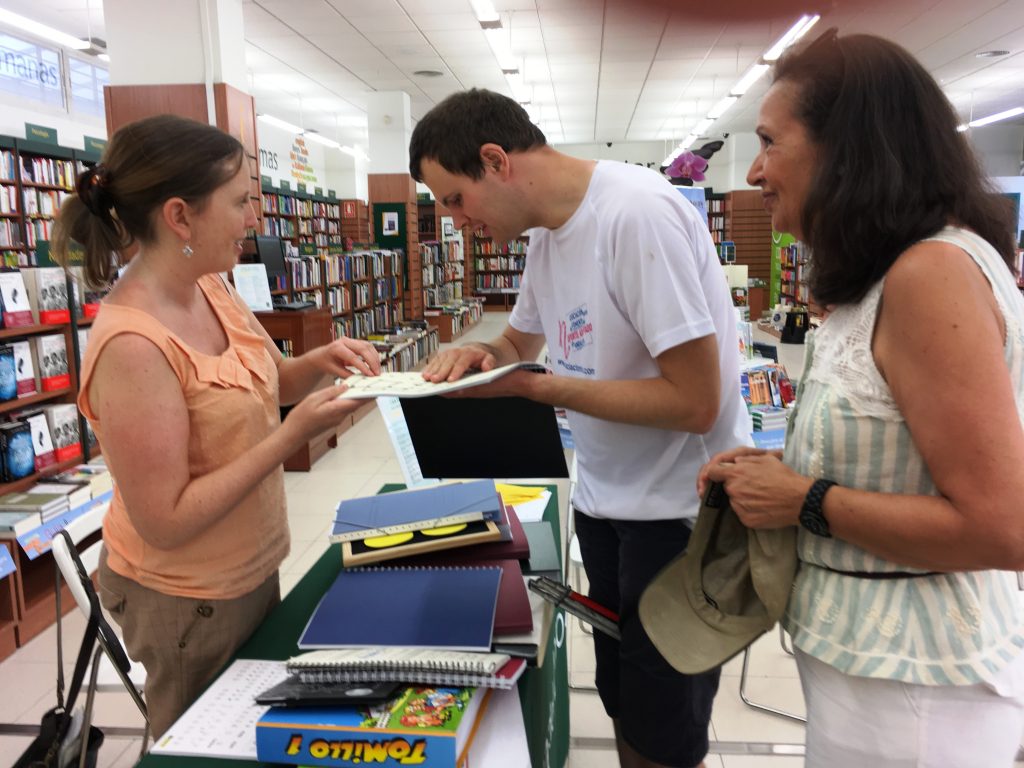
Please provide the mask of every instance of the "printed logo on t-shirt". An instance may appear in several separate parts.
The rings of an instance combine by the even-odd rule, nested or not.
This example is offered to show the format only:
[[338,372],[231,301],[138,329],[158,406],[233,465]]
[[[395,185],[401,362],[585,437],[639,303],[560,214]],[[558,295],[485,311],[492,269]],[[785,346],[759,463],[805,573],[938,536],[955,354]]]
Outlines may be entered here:
[[589,317],[589,313],[586,305],[582,305],[569,312],[566,319],[559,321],[559,342],[562,354],[558,363],[564,367],[579,373],[591,375],[595,372],[592,368],[582,368],[577,365],[571,365],[567,362],[574,352],[579,352],[587,346],[593,344],[593,325]]

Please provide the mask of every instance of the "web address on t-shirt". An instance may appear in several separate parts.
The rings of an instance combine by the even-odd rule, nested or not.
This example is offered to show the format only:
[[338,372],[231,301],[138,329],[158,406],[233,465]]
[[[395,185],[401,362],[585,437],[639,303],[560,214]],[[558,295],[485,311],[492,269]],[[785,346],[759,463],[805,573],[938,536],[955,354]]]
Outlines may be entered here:
[[559,359],[555,363],[569,371],[587,376],[593,376],[596,372],[594,368],[588,368],[577,365],[571,364],[563,360]]

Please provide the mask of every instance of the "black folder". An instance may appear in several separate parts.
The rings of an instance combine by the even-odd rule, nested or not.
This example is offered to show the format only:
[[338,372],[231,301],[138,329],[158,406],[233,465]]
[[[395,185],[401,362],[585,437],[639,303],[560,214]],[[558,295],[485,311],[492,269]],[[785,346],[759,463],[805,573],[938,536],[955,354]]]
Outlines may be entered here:
[[432,396],[419,398],[402,398],[400,402],[422,475],[431,478],[568,478],[568,470],[553,407],[519,397],[481,398]]

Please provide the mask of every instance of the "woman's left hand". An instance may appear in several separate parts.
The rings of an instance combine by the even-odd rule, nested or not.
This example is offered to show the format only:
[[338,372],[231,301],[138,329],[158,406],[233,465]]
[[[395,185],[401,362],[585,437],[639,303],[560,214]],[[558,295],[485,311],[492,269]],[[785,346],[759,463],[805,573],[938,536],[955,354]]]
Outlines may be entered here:
[[733,509],[746,527],[758,529],[771,529],[797,525],[803,501],[812,483],[811,479],[798,474],[785,465],[776,455],[765,453],[756,455],[738,455],[731,462],[705,466],[708,479],[723,482]]
[[342,337],[330,343],[319,348],[316,363],[319,368],[332,375],[343,379],[353,375],[353,368],[364,375],[375,376],[381,373],[379,354],[370,342]]

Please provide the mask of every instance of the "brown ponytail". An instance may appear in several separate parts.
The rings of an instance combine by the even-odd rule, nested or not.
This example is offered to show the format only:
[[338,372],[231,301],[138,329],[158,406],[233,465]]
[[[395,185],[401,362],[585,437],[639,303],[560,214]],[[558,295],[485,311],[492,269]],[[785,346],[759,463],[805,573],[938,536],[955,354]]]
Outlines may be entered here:
[[236,174],[244,161],[244,150],[237,140],[215,127],[172,115],[158,115],[124,126],[113,135],[99,165],[79,175],[76,191],[61,207],[53,233],[53,253],[58,262],[67,267],[71,240],[81,243],[85,251],[85,282],[93,288],[108,285],[125,261],[124,251],[136,242],[150,243],[155,235],[152,213],[168,199],[178,197],[200,209],[210,194]]

